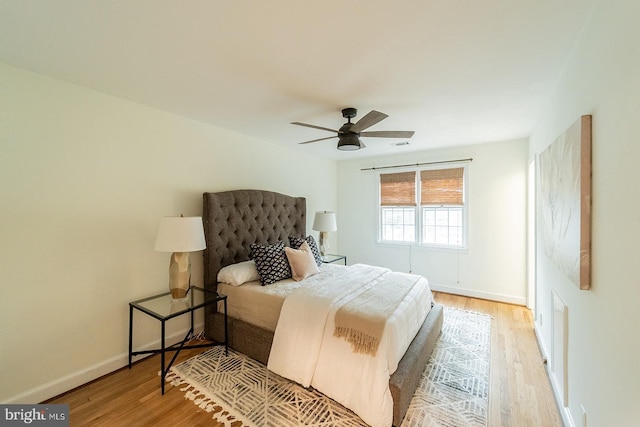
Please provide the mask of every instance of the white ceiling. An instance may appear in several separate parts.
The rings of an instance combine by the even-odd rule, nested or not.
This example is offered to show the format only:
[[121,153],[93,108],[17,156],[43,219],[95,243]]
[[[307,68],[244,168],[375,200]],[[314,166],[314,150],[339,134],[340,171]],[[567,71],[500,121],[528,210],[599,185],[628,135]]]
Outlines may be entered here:
[[[559,76],[564,63],[595,0],[520,0],[306,1],[284,0],[255,1],[175,0],[0,0],[0,61],[271,142],[277,143],[329,158],[343,159],[522,138],[528,136]],[[329,136],[329,132],[290,125],[294,120],[336,129],[344,123],[340,110],[345,107],[358,107],[358,119],[374,108],[390,116],[368,130],[416,130],[409,146],[394,146],[395,139],[363,138],[368,148],[354,152],[336,151],[337,139],[300,146],[298,142]]]

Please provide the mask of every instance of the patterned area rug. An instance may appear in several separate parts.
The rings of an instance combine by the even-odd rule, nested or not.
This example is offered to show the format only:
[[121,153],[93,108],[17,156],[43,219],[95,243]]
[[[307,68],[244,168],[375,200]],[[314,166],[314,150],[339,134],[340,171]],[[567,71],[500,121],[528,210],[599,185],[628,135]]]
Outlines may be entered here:
[[442,334],[435,347],[402,423],[402,427],[435,426],[487,426],[487,420],[489,383],[491,317],[484,314],[445,307]]
[[[213,418],[227,426],[236,421],[241,421],[243,426],[307,426],[328,427],[367,426],[356,415],[312,388],[306,389],[269,371],[264,365],[230,349],[227,357],[222,346],[218,346],[176,365],[167,376],[167,381],[176,386],[181,386],[186,398],[192,400],[202,410],[212,413]],[[486,426],[488,402],[490,334],[491,319],[488,315],[445,307],[442,334],[427,365],[401,427],[432,426]]]

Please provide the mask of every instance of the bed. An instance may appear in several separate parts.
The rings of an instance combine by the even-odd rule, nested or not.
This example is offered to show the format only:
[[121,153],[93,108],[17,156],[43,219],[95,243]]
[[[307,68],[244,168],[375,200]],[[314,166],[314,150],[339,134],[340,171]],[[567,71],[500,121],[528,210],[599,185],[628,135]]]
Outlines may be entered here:
[[[203,217],[207,247],[204,253],[204,269],[205,287],[218,291],[218,274],[223,267],[249,260],[251,244],[266,245],[281,241],[287,242],[290,236],[302,238],[306,237],[306,202],[304,198],[289,196],[273,192],[257,190],[237,190],[215,193],[203,193]],[[435,304],[429,310],[423,323],[417,326],[417,331],[398,363],[389,380],[389,390],[392,397],[392,424],[400,425],[442,326],[443,315],[442,306]],[[257,326],[255,322],[234,314],[230,308],[229,313],[229,346],[265,364],[269,363],[274,336],[274,324]],[[221,340],[224,335],[222,315],[213,308],[207,311],[205,321],[205,333],[212,339]],[[243,287],[226,291],[229,303],[243,298],[233,293]],[[322,265],[323,274],[331,274],[333,267]]]

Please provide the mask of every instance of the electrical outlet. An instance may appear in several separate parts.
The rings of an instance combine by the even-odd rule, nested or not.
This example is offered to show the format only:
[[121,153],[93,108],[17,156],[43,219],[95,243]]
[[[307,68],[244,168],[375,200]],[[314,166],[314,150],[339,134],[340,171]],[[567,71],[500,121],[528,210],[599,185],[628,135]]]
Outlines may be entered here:
[[538,317],[538,321],[540,325],[541,327],[543,323],[542,322],[542,313],[539,313]]
[[584,409],[584,405],[581,405],[582,415],[582,427],[587,427],[587,413],[585,407]]

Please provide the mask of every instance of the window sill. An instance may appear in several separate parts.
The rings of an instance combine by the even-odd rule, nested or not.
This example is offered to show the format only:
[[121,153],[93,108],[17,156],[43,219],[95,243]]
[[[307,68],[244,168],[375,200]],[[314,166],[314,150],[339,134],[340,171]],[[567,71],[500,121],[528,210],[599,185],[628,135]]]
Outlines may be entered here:
[[451,246],[423,245],[408,242],[404,243],[403,242],[399,242],[377,241],[377,246],[384,248],[396,247],[401,248],[405,248],[410,247],[412,251],[437,252],[467,254],[470,250],[468,246],[463,247]]

